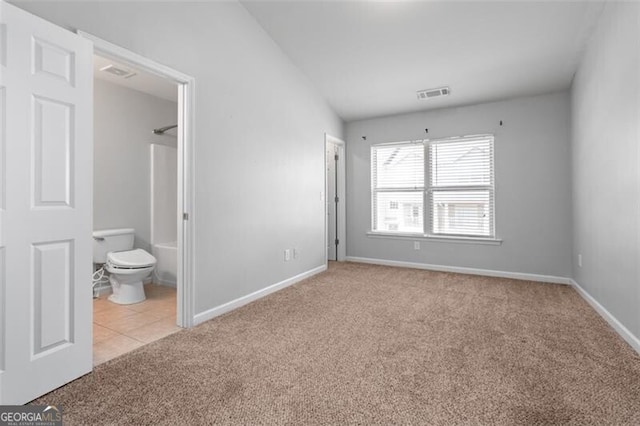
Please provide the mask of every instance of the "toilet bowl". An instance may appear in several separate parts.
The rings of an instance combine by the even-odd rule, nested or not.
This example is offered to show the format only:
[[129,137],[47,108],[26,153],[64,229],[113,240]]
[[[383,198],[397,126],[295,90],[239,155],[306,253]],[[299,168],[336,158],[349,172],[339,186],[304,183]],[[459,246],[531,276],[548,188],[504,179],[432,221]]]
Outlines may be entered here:
[[138,249],[125,251],[111,252],[107,253],[107,260],[105,268],[110,275],[109,279],[113,292],[108,299],[113,302],[119,304],[129,304],[140,303],[146,299],[143,286],[143,280],[150,275],[154,269],[156,262],[156,258],[144,250]]

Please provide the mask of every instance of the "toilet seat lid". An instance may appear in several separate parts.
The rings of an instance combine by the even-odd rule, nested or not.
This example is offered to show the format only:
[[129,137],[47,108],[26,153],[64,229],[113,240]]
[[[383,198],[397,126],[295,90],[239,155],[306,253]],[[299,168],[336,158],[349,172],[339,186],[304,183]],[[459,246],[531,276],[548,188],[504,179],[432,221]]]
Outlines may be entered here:
[[133,268],[142,268],[155,265],[156,261],[155,257],[142,249],[131,250],[118,252],[112,252],[108,253],[107,258],[109,263],[116,267]]

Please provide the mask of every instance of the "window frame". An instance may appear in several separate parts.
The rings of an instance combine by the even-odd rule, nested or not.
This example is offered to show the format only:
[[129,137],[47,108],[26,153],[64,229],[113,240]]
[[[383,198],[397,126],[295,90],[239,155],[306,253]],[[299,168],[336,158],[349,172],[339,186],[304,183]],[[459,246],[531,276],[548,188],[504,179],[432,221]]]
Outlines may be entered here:
[[[401,239],[421,239],[437,241],[482,243],[487,244],[501,244],[502,240],[497,237],[496,216],[495,147],[495,134],[478,134],[430,139],[374,144],[370,146],[370,165],[371,179],[370,183],[371,195],[371,227],[367,235],[373,237]],[[422,232],[402,232],[382,230],[376,230],[376,193],[381,192],[404,192],[410,188],[378,189],[374,187],[374,150],[379,147],[398,145],[410,145],[413,144],[422,144],[424,151],[424,178],[423,187],[410,189],[410,193],[422,191],[423,205],[423,227]],[[490,185],[463,185],[433,186],[433,178],[430,166],[431,146],[451,142],[460,142],[477,140],[490,139],[491,144]],[[433,200],[433,193],[438,191],[464,192],[489,191],[491,216],[490,229],[490,235],[439,233],[434,233]]]

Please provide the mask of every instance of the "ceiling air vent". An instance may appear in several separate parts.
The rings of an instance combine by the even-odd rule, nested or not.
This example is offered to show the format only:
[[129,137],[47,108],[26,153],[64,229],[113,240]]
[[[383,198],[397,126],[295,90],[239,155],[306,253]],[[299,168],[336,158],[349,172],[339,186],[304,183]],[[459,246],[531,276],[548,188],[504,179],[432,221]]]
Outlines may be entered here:
[[446,96],[450,94],[450,90],[449,87],[440,87],[442,88],[429,89],[417,91],[417,96],[418,100],[424,100],[440,96]]
[[100,68],[100,71],[112,74],[116,76],[121,77],[126,79],[132,77],[136,75],[136,72],[123,68],[116,67],[115,65],[111,64],[110,65]]

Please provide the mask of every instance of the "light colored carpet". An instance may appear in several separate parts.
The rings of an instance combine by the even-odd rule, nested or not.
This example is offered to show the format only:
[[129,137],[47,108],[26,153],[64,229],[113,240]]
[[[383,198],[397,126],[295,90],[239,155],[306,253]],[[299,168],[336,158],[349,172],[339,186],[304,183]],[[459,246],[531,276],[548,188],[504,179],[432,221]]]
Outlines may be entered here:
[[569,286],[347,263],[331,265],[329,271],[199,326],[175,334],[97,367],[94,372],[41,398],[37,403],[62,404],[67,424],[288,424],[299,425],[322,424],[424,424],[441,425],[464,424],[640,424],[640,358]]

